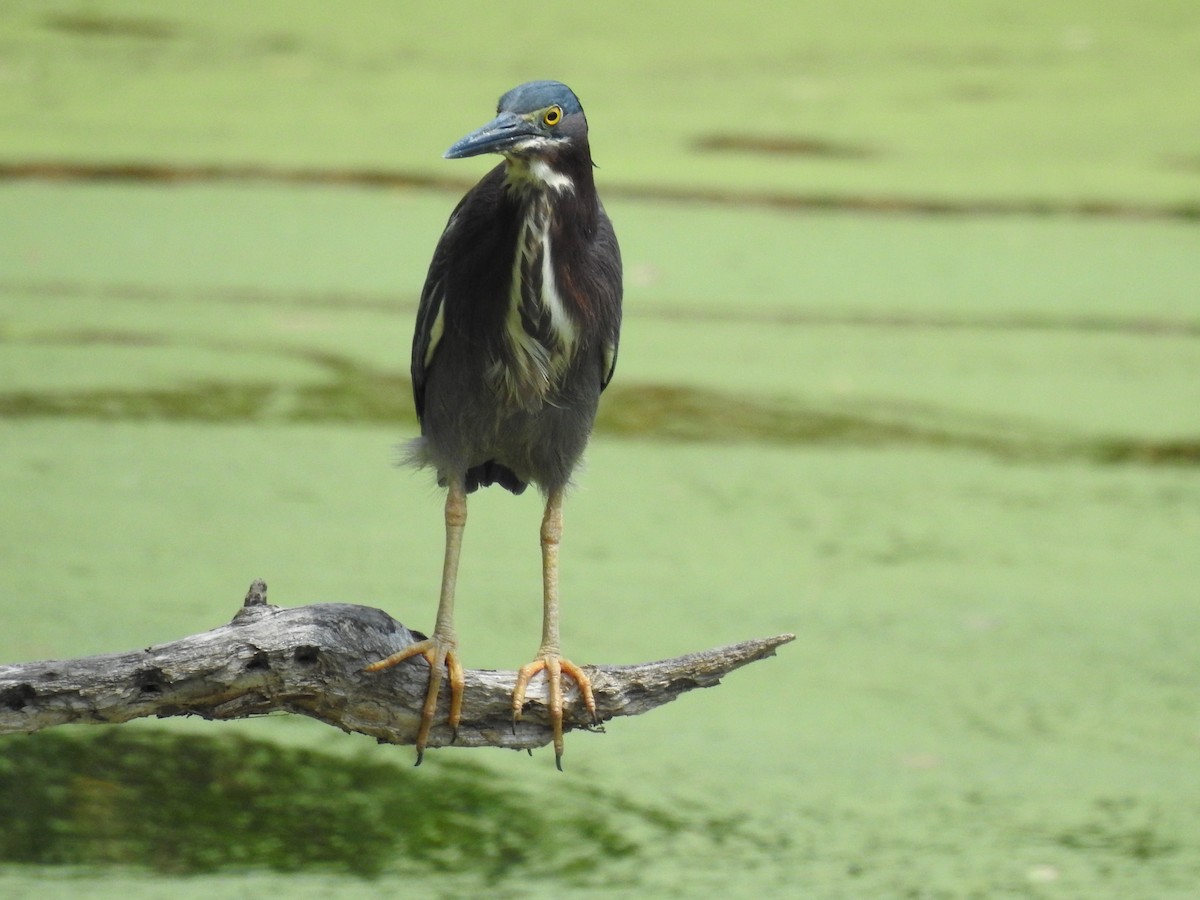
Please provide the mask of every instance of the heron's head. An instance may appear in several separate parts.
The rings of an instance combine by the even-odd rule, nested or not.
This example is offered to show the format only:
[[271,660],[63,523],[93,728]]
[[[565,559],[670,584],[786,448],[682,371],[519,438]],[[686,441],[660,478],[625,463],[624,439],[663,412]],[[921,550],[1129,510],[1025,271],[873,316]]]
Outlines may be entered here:
[[530,81],[512,89],[500,98],[495,119],[460,139],[444,153],[446,159],[456,159],[488,153],[500,153],[510,160],[554,159],[570,153],[590,154],[587,142],[587,122],[577,96],[566,86],[558,81]]

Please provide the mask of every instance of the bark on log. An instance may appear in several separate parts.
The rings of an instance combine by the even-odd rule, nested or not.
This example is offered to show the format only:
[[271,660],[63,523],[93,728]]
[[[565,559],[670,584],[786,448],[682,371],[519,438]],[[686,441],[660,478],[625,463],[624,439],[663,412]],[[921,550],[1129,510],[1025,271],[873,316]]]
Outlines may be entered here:
[[[234,620],[213,630],[134,652],[0,666],[0,734],[28,733],[67,723],[118,723],[141,717],[199,716],[210,719],[236,719],[282,711],[309,716],[347,731],[366,734],[388,743],[413,744],[429,675],[425,662],[419,658],[375,675],[362,669],[421,638],[379,609],[351,604],[319,604],[286,609],[267,604],[265,582],[255,581]],[[786,634],[717,648],[662,661],[626,666],[584,666],[592,680],[600,720],[639,714],[671,701],[692,688],[715,686],[727,672],[768,656],[795,636]],[[536,678],[530,687],[522,720],[514,726],[510,708],[515,671],[467,670],[462,721],[454,744],[465,747],[492,746],[526,750],[550,743],[544,679]],[[584,710],[576,708],[577,689],[567,680],[564,729],[595,728]],[[430,748],[450,744],[443,689],[441,709],[428,741]]]

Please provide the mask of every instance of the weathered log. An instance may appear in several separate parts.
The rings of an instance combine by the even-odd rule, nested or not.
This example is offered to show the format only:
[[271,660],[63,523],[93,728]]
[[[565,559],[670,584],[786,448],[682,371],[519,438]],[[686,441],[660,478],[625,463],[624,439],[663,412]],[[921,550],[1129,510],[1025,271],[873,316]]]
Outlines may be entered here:
[[[309,716],[347,731],[370,735],[384,743],[413,744],[428,680],[427,664],[419,658],[378,674],[364,673],[364,667],[422,638],[377,608],[348,604],[318,604],[285,609],[267,604],[265,582],[255,581],[234,620],[213,630],[132,652],[0,666],[0,734],[28,733],[67,723],[118,723],[141,717],[199,716],[222,721],[282,711]],[[715,686],[730,671],[768,656],[795,636],[786,634],[707,650],[663,661],[621,666],[584,666],[593,683],[599,720],[642,714],[692,689]],[[465,747],[492,746],[526,750],[551,741],[544,681],[539,677],[531,684],[521,722],[512,723],[511,697],[516,675],[514,671],[467,670],[462,719],[454,744]],[[585,711],[576,707],[577,689],[567,681],[564,729],[596,728]],[[431,748],[452,742],[443,707],[429,738]]]

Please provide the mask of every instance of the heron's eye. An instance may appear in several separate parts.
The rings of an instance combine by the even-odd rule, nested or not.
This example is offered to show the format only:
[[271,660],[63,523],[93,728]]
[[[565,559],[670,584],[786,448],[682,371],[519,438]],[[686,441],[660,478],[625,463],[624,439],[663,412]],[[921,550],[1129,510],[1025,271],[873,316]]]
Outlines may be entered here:
[[546,110],[543,116],[543,123],[547,126],[552,127],[556,125],[561,121],[562,115],[562,109],[558,106],[553,106]]

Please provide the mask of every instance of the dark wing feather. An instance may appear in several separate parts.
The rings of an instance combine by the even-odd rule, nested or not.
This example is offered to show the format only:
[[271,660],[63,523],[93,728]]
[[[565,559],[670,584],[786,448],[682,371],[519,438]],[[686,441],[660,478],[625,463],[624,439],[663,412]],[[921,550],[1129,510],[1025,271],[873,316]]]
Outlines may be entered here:
[[422,292],[417,314],[413,339],[410,371],[415,409],[419,420],[424,415],[426,379],[444,326],[444,286],[448,260],[447,237],[454,228],[458,207],[450,219],[435,251]]
[[424,415],[425,381],[443,328],[442,309],[443,305],[442,280],[431,270],[424,287],[418,310],[413,340],[411,364],[410,370],[415,409],[419,420]]
[[451,214],[433,255],[419,303],[413,340],[410,370],[415,408],[419,419],[423,416],[425,405],[425,389],[429,371],[436,358],[437,347],[445,326],[447,314],[447,296],[450,291],[462,292],[462,277],[455,277],[450,268],[452,259],[463,260],[465,248],[471,248],[486,240],[480,233],[488,228],[489,217],[480,215],[480,210],[493,209],[503,181],[503,163],[494,169],[462,198]]
[[601,206],[599,214],[596,236],[592,252],[596,276],[592,285],[592,307],[597,311],[602,353],[601,390],[607,387],[614,374],[618,355],[622,310],[623,281],[621,256],[615,233],[610,220]]

